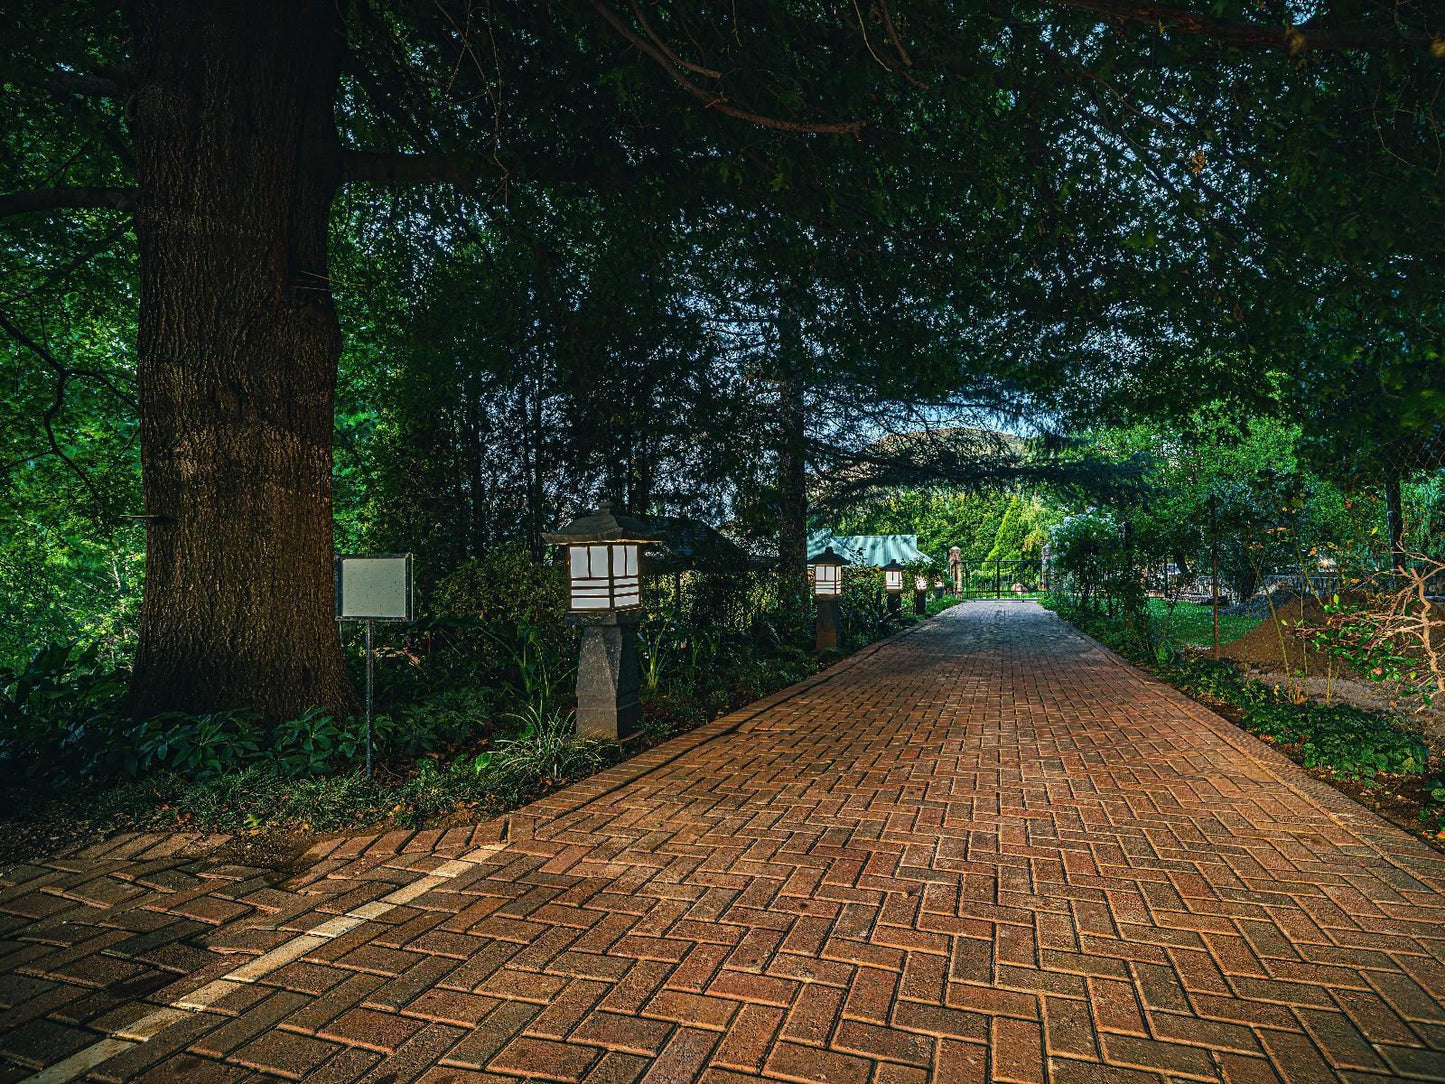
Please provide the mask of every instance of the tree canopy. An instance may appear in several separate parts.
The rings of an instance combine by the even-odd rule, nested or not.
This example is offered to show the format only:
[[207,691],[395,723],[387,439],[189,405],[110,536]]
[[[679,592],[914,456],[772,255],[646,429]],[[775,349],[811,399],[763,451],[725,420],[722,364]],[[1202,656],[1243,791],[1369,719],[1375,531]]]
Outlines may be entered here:
[[[1319,464],[1360,485],[1440,461],[1443,223],[1434,104],[1445,68],[1432,6],[1227,0],[1204,9],[1100,0],[924,0],[817,9],[763,0],[698,5],[331,0],[142,0],[124,7],[9,4],[0,67],[8,108],[0,173],[0,339],[4,358],[0,586],[22,601],[0,647],[12,654],[37,638],[114,627],[120,651],[136,651],[136,710],[224,708],[246,699],[274,719],[316,704],[349,706],[329,602],[334,545],[416,549],[437,578],[495,541],[537,541],[565,510],[609,492],[639,509],[730,520],[764,549],[800,536],[805,473],[870,463],[885,487],[1063,481],[1057,457],[1001,457],[948,441],[928,455],[874,456],[888,434],[1007,426],[1042,434],[1100,421],[1186,419],[1203,403],[1298,420]],[[146,599],[134,628],[142,554]]]

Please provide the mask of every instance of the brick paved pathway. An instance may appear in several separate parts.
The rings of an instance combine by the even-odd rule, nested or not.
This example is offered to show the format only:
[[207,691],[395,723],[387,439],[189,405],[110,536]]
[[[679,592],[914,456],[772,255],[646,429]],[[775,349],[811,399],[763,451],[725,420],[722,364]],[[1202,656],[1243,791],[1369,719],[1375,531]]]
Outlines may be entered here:
[[177,839],[133,838],[7,873],[0,891],[0,1081],[39,1079],[352,1082],[462,1084],[519,1080],[736,1084],[760,1080],[885,1084],[976,1082],[1342,1081],[1445,1080],[1445,862],[1253,740],[1119,663],[1033,605],[976,603],[497,823],[470,829],[330,841],[290,878],[180,854]]

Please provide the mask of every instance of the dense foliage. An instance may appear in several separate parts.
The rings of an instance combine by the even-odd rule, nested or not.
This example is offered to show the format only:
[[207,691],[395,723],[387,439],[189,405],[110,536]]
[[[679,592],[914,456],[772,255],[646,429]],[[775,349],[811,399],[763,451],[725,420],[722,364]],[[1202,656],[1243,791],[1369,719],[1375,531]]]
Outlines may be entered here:
[[[341,543],[417,550],[431,582],[503,539],[527,544],[563,510],[605,489],[642,508],[732,518],[744,535],[774,537],[788,501],[787,459],[854,465],[880,432],[1042,417],[1185,416],[1212,398],[1299,415],[1308,452],[1353,484],[1370,484],[1438,453],[1440,205],[1431,167],[1438,127],[1430,108],[1438,68],[1422,13],[1328,5],[1260,11],[1240,0],[1211,5],[1212,22],[1164,22],[1121,9],[1116,23],[1071,2],[960,4],[938,0],[824,15],[765,0],[656,10],[501,3],[486,9],[392,0],[330,6],[348,51],[332,105],[345,187],[332,207],[331,272],[305,289],[334,296],[342,325],[334,481]],[[0,69],[12,106],[3,155],[5,339],[3,548],[0,584],[17,601],[0,636],[0,656],[17,662],[38,642],[82,636],[123,658],[132,643],[142,552],[137,479],[136,322],[135,156],[147,147],[125,111],[135,101],[140,10],[13,4]],[[927,470],[969,487],[1006,478],[1017,460],[952,452],[928,457]],[[865,459],[887,479],[912,464]]]

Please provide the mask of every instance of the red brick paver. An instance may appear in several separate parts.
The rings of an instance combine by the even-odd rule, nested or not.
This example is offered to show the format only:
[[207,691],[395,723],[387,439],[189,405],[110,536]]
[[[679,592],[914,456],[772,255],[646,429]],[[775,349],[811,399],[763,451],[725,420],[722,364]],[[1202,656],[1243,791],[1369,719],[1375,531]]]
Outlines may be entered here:
[[50,1079],[443,1082],[898,1082],[1263,1082],[1445,1080],[1445,860],[1171,690],[1150,682],[1030,603],[972,603],[811,679],[491,825],[330,841],[290,879],[189,854],[184,840],[131,837],[7,872],[0,880],[0,1084],[58,1063],[71,1069]]

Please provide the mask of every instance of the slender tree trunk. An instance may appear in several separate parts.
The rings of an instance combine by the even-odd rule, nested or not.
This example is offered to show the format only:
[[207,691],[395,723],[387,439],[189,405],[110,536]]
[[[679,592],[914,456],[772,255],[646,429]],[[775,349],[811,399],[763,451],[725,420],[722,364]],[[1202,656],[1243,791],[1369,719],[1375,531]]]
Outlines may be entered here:
[[802,358],[801,330],[795,318],[784,314],[780,327],[778,494],[779,573],[785,586],[791,586],[803,594],[807,592],[807,549],[806,424],[805,387],[801,378]]
[[139,386],[141,463],[148,524],[146,577],[132,705],[139,714],[251,706],[273,721],[314,706],[349,712],[357,701],[343,664],[334,614],[331,566],[333,547],[331,479],[334,387],[341,340],[327,275],[327,220],[340,175],[333,107],[344,39],[334,0],[135,0],[127,7],[135,38],[138,82],[133,108],[141,199],[137,217],[140,264]]
[[489,493],[482,462],[483,440],[483,425],[480,398],[481,393],[476,380],[469,378],[464,383],[466,399],[464,418],[466,427],[464,446],[468,460],[468,472],[470,495],[470,545],[467,557],[478,558],[486,548]]
[[1392,567],[1398,571],[1404,571],[1406,564],[1403,541],[1404,529],[1401,478],[1397,475],[1391,475],[1384,483],[1386,506],[1388,539],[1390,550]]

